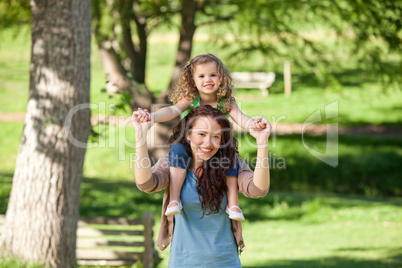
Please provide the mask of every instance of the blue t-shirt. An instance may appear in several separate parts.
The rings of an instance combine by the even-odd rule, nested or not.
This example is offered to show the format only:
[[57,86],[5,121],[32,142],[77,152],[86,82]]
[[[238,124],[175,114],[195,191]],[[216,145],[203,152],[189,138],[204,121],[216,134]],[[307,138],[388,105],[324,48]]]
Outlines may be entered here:
[[206,215],[202,218],[202,211],[198,193],[196,189],[197,179],[191,169],[188,169],[185,181],[181,191],[181,200],[183,207],[182,213],[174,216],[175,222],[168,267],[173,268],[203,267],[208,268],[223,268],[230,267],[232,268],[241,267],[241,265],[237,249],[237,245],[231,227],[231,221],[225,211],[227,204],[227,195],[223,199],[221,205],[222,210],[215,214]]

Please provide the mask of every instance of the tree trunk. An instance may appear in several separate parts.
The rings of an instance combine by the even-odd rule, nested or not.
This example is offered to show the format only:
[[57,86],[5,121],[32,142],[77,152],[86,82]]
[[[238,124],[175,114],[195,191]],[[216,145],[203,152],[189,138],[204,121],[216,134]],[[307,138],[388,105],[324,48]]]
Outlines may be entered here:
[[[146,59],[147,49],[147,40],[148,34],[146,16],[139,11],[138,2],[132,0],[119,3],[119,7],[120,23],[122,27],[122,47],[131,64],[123,66],[116,52],[111,44],[118,40],[110,40],[100,33],[100,23],[102,14],[99,6],[95,5],[94,9],[94,33],[97,40],[101,61],[105,71],[108,76],[107,91],[112,94],[118,92],[127,92],[131,97],[130,107],[134,112],[139,107],[147,109],[151,112],[155,111],[159,108],[170,104],[168,99],[166,89],[158,99],[148,90],[145,84],[141,85],[135,84],[128,76],[128,71],[132,74],[135,81],[140,84],[145,82]],[[194,26],[190,26],[185,25],[181,26],[181,33],[177,64],[179,66],[178,75],[180,71],[180,66],[191,56],[191,49],[192,39],[195,30],[194,19],[196,8],[196,3],[193,0],[184,2],[182,14],[184,24],[189,21]],[[169,147],[166,143],[173,127],[177,123],[178,119],[156,124],[150,132],[149,144],[150,150],[149,149],[150,158],[155,161],[168,153]],[[137,28],[136,32],[139,44],[135,45],[133,41],[130,20],[134,20]]]
[[173,71],[171,80],[169,85],[169,89],[172,89],[175,83],[179,77],[182,66],[190,59],[191,55],[193,39],[194,34],[196,29],[195,20],[195,16],[197,9],[197,0],[183,0],[182,9],[181,13],[182,21],[180,28],[180,34],[178,50],[177,52],[175,66]]
[[[100,56],[105,71],[108,75],[108,90],[110,93],[127,91],[132,98],[132,102],[130,102],[130,108],[134,111],[140,107],[148,110],[152,112],[166,105],[170,105],[166,94],[162,94],[160,98],[155,98],[151,92],[145,87],[145,85],[140,88],[134,84],[132,82],[127,76],[125,71],[117,61],[112,48],[105,46],[105,42],[99,42],[98,45]],[[149,153],[150,157],[153,161],[157,161],[160,157],[165,155],[168,153],[169,147],[166,143],[173,127],[178,121],[178,119],[167,122],[159,123],[155,124],[150,133],[151,133],[148,144],[150,148]]]
[[136,59],[134,63],[135,67],[134,80],[139,83],[144,84],[145,82],[146,72],[145,74],[146,66],[147,46],[147,42],[148,34],[146,28],[146,22],[142,23],[141,21],[145,21],[147,19],[143,18],[137,18],[137,16],[135,16],[135,21],[137,28],[137,33],[139,40],[139,44],[135,47],[136,49]]
[[70,110],[80,104],[89,103],[90,73],[91,4],[90,0],[31,0],[32,18],[32,42],[30,80],[30,89],[24,128],[19,149],[4,229],[0,242],[3,254],[10,255],[28,262],[38,261],[43,264],[54,267],[73,267],[75,263],[76,232],[79,210],[80,187],[85,151],[85,147],[74,146],[68,139],[73,136],[78,142],[87,143],[90,126],[90,110],[83,109],[75,113],[70,124],[66,124],[65,120]]
[[[169,103],[167,91],[172,89],[180,74],[182,66],[190,59],[192,49],[193,37],[196,29],[195,20],[195,16],[197,9],[197,0],[183,0],[181,13],[182,21],[180,28],[180,35],[178,48],[175,65],[170,83],[169,84],[168,89],[161,93],[161,96],[156,101],[157,105],[165,104]],[[162,156],[166,155],[169,149],[169,147],[166,142],[171,134],[172,128],[176,125],[180,118],[177,118],[171,121],[157,124],[151,129],[150,139],[148,140],[149,152],[152,161],[155,162]]]
[[135,85],[130,79],[127,75],[126,70],[120,65],[116,59],[114,49],[108,46],[109,41],[102,41],[98,43],[98,48],[100,57],[104,70],[108,77],[108,82],[106,86],[108,92],[112,94],[118,92],[128,92],[132,99],[133,100],[129,103],[130,107],[133,111],[138,109],[138,107],[145,108],[150,110],[153,102],[154,98],[153,94],[147,89],[145,85]]
[[[134,0],[128,0],[119,2],[120,6],[119,15],[120,13],[120,22],[122,29],[123,48],[126,53],[129,63],[130,68],[128,69],[132,75],[134,80],[135,81],[140,84],[145,84],[145,70],[147,47],[146,20],[144,17],[141,21],[137,17],[137,15],[134,11]],[[132,39],[131,21],[133,17],[136,24],[137,30],[137,35],[139,39],[139,44],[135,45]]]
[[[147,19],[134,11],[134,6],[139,4],[133,0],[127,0],[125,1],[119,1],[119,6],[120,22],[122,29],[122,45],[126,53],[127,59],[129,62],[129,68],[125,68],[132,74],[134,81],[140,84],[145,84],[146,54],[147,56],[147,38],[148,36],[146,28],[147,26]],[[132,19],[135,21],[139,43],[135,44],[132,39],[131,21]]]

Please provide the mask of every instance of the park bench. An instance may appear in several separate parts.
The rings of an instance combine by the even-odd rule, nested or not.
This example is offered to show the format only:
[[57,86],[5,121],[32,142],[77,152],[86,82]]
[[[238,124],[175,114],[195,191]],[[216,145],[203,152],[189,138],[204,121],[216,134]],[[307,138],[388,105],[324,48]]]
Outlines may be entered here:
[[245,88],[243,89],[259,88],[261,91],[263,96],[268,96],[268,88],[272,85],[275,80],[275,73],[271,72],[232,72],[231,75],[233,79],[235,88]]
[[[153,229],[154,221],[151,213],[145,212],[142,219],[112,218],[97,217],[91,218],[85,218],[81,217],[78,223],[77,234],[77,244],[76,255],[78,265],[93,266],[131,266],[140,259],[144,268],[150,268],[160,261],[158,254],[154,247],[153,236]],[[5,219],[5,215],[0,215],[0,233]]]

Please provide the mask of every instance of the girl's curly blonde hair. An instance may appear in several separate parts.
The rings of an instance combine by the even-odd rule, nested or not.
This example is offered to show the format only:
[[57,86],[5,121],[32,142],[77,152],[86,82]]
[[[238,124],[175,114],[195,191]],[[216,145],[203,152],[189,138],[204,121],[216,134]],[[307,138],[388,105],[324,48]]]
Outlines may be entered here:
[[[171,101],[175,104],[179,101],[185,98],[191,97],[193,99],[197,99],[198,91],[194,82],[193,76],[196,66],[206,63],[211,62],[215,62],[217,66],[218,71],[220,80],[220,85],[216,93],[217,95],[218,109],[225,113],[229,113],[231,109],[231,103],[236,99],[231,95],[234,94],[233,86],[233,82],[231,77],[228,71],[219,58],[211,54],[203,54],[195,57],[190,61],[186,65],[183,69],[181,73],[180,77],[174,89],[171,93],[169,97]],[[224,104],[224,107],[222,107],[222,100]]]

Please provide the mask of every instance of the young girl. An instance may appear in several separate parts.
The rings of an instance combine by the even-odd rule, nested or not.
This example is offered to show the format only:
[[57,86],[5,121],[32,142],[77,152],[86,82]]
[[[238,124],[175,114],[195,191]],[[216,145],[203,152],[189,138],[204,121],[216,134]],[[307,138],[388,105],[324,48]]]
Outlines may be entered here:
[[[211,54],[204,54],[195,57],[184,67],[177,85],[170,98],[174,105],[163,108],[153,113],[149,114],[147,110],[139,108],[133,115],[133,120],[141,122],[151,121],[155,123],[168,121],[182,114],[185,116],[192,110],[197,107],[204,105],[210,105],[215,108],[220,110],[228,117],[230,116],[234,121],[244,129],[256,131],[266,128],[266,124],[262,123],[262,116],[254,120],[241,112],[232,95],[233,91],[233,87],[232,80],[228,71],[219,58]],[[169,154],[170,178],[170,201],[165,214],[166,216],[180,214],[182,207],[180,200],[180,192],[185,179],[189,163],[189,157],[182,144],[178,143],[172,145]],[[231,219],[239,221],[243,221],[244,217],[238,203],[237,168],[237,162],[232,167],[226,174],[228,205],[226,211]],[[198,148],[200,155],[209,153],[213,147],[211,144],[211,148]]]

